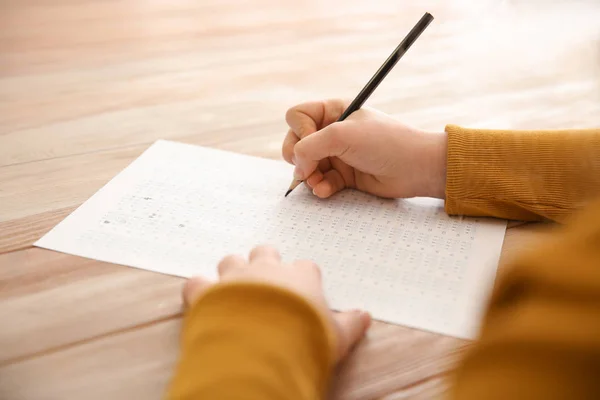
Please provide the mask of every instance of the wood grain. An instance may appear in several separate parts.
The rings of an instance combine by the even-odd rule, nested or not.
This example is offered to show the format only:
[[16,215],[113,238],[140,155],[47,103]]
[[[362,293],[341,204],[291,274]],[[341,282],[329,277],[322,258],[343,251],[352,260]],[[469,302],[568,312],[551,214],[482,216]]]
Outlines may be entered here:
[[40,237],[48,231],[76,208],[73,207],[60,208],[43,213],[29,216],[29,217],[9,219],[0,223],[0,232],[11,232],[0,237],[0,254],[14,251],[26,248],[30,246]]
[[[5,0],[0,1],[0,266],[0,398],[12,399],[108,398],[113,399],[160,398],[176,358],[181,308],[181,279],[32,248],[31,244],[101,187],[157,139],[170,139],[278,159],[285,130],[284,110],[302,101],[334,97],[353,97],[425,10],[434,14],[436,19],[367,103],[414,125],[437,132],[449,123],[475,127],[513,128],[517,129],[591,127],[600,125],[600,3],[584,0],[547,2],[542,8],[534,0],[443,1],[371,0],[307,0],[283,2],[276,0],[171,0],[167,1]],[[339,372],[332,397],[336,399],[426,399],[443,397],[448,387],[447,375],[468,345],[465,341],[377,322],[365,340]],[[509,229],[504,243],[499,276],[516,255],[553,231],[549,226],[528,224]]]
[[[180,320],[168,319],[147,326],[75,345],[45,355],[16,362],[2,368],[2,379],[0,383],[0,394],[11,393],[11,399],[59,399],[72,398],[103,399],[138,398],[159,398],[164,391],[171,375],[173,366],[177,358]],[[333,397],[348,399],[375,398],[394,391],[419,393],[421,385],[428,391],[432,389],[428,383],[432,379],[438,389],[439,377],[450,370],[458,358],[461,349],[459,340],[416,330],[376,323],[370,331],[369,336],[363,341],[340,371],[334,383]],[[358,366],[365,362],[369,364],[368,371]],[[68,377],[82,377],[74,382]]]
[[35,248],[5,254],[0,257],[0,321],[7,321],[0,333],[0,365],[74,343],[82,342],[114,332],[166,318],[171,318],[181,315],[181,299],[180,295],[183,279],[131,268],[127,268]]
[[179,321],[169,320],[141,329],[103,338],[87,343],[71,347],[39,357],[11,364],[2,369],[0,384],[0,397],[13,400],[45,399],[49,400],[70,399],[129,399],[161,398],[177,356],[177,348]]

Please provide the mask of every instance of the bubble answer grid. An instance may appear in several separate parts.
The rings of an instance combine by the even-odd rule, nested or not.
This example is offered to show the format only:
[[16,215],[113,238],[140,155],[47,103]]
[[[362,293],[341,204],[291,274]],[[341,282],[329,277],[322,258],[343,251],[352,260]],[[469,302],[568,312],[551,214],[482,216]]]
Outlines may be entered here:
[[450,217],[443,211],[443,201],[426,198],[386,200],[353,190],[345,190],[326,200],[315,198],[303,184],[287,197],[283,196],[292,175],[292,167],[282,162],[163,140],[156,142],[137,159],[37,242],[36,246],[79,256],[182,277],[202,275],[215,280],[217,264],[223,256],[233,253],[245,255],[258,243],[276,246],[285,261],[310,258],[321,267],[325,292],[332,309],[360,308],[370,311],[375,319],[468,339],[475,338],[495,276],[506,227],[506,220]]

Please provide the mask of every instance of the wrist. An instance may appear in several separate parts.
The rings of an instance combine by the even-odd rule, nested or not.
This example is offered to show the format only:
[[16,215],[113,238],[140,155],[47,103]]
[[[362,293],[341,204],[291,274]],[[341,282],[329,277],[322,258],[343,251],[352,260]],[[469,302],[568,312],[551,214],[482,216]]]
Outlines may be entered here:
[[422,158],[425,164],[423,166],[423,192],[425,197],[429,197],[441,199],[445,198],[448,141],[446,132],[440,133],[425,133],[424,150],[424,154]]

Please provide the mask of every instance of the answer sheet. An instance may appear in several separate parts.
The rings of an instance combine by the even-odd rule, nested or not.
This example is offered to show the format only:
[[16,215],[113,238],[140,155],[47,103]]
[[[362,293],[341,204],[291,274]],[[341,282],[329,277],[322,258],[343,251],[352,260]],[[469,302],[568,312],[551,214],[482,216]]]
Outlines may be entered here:
[[353,190],[345,190],[326,200],[317,198],[302,184],[287,197],[283,197],[292,177],[292,167],[283,162],[168,141],[158,141],[81,206],[37,242],[36,246],[84,257],[184,277],[202,275],[212,279],[217,279],[216,265],[224,256],[235,253],[246,256],[253,247],[260,244],[270,244],[279,249],[284,260],[311,259],[321,267],[325,292],[332,308],[338,310],[358,308],[370,311],[375,319],[472,340],[478,332],[479,323],[493,285],[507,221],[488,219],[451,218],[444,213],[442,201],[431,199],[386,200]]

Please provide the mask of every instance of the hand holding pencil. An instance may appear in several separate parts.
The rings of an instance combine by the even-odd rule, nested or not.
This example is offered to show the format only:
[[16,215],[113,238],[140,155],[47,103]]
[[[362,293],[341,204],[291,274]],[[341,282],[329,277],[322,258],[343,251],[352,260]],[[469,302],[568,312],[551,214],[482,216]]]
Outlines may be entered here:
[[336,122],[348,103],[341,100],[329,100],[301,104],[290,109],[285,116],[290,129],[283,143],[283,156],[287,162],[295,165],[296,179],[304,181],[318,198],[326,198],[345,188],[353,188],[382,197],[401,198],[420,196],[443,198],[445,186],[446,156],[447,146],[445,133],[430,133],[408,126],[385,114],[369,108],[362,108],[343,121]]
[[[394,50],[369,81],[358,94],[354,100],[345,107],[338,117],[337,122],[342,122],[351,115],[362,107],[362,106],[406,52],[419,37],[431,22],[434,18],[431,14],[426,12],[401,42]],[[304,179],[297,171],[296,175],[285,194],[286,198]]]

